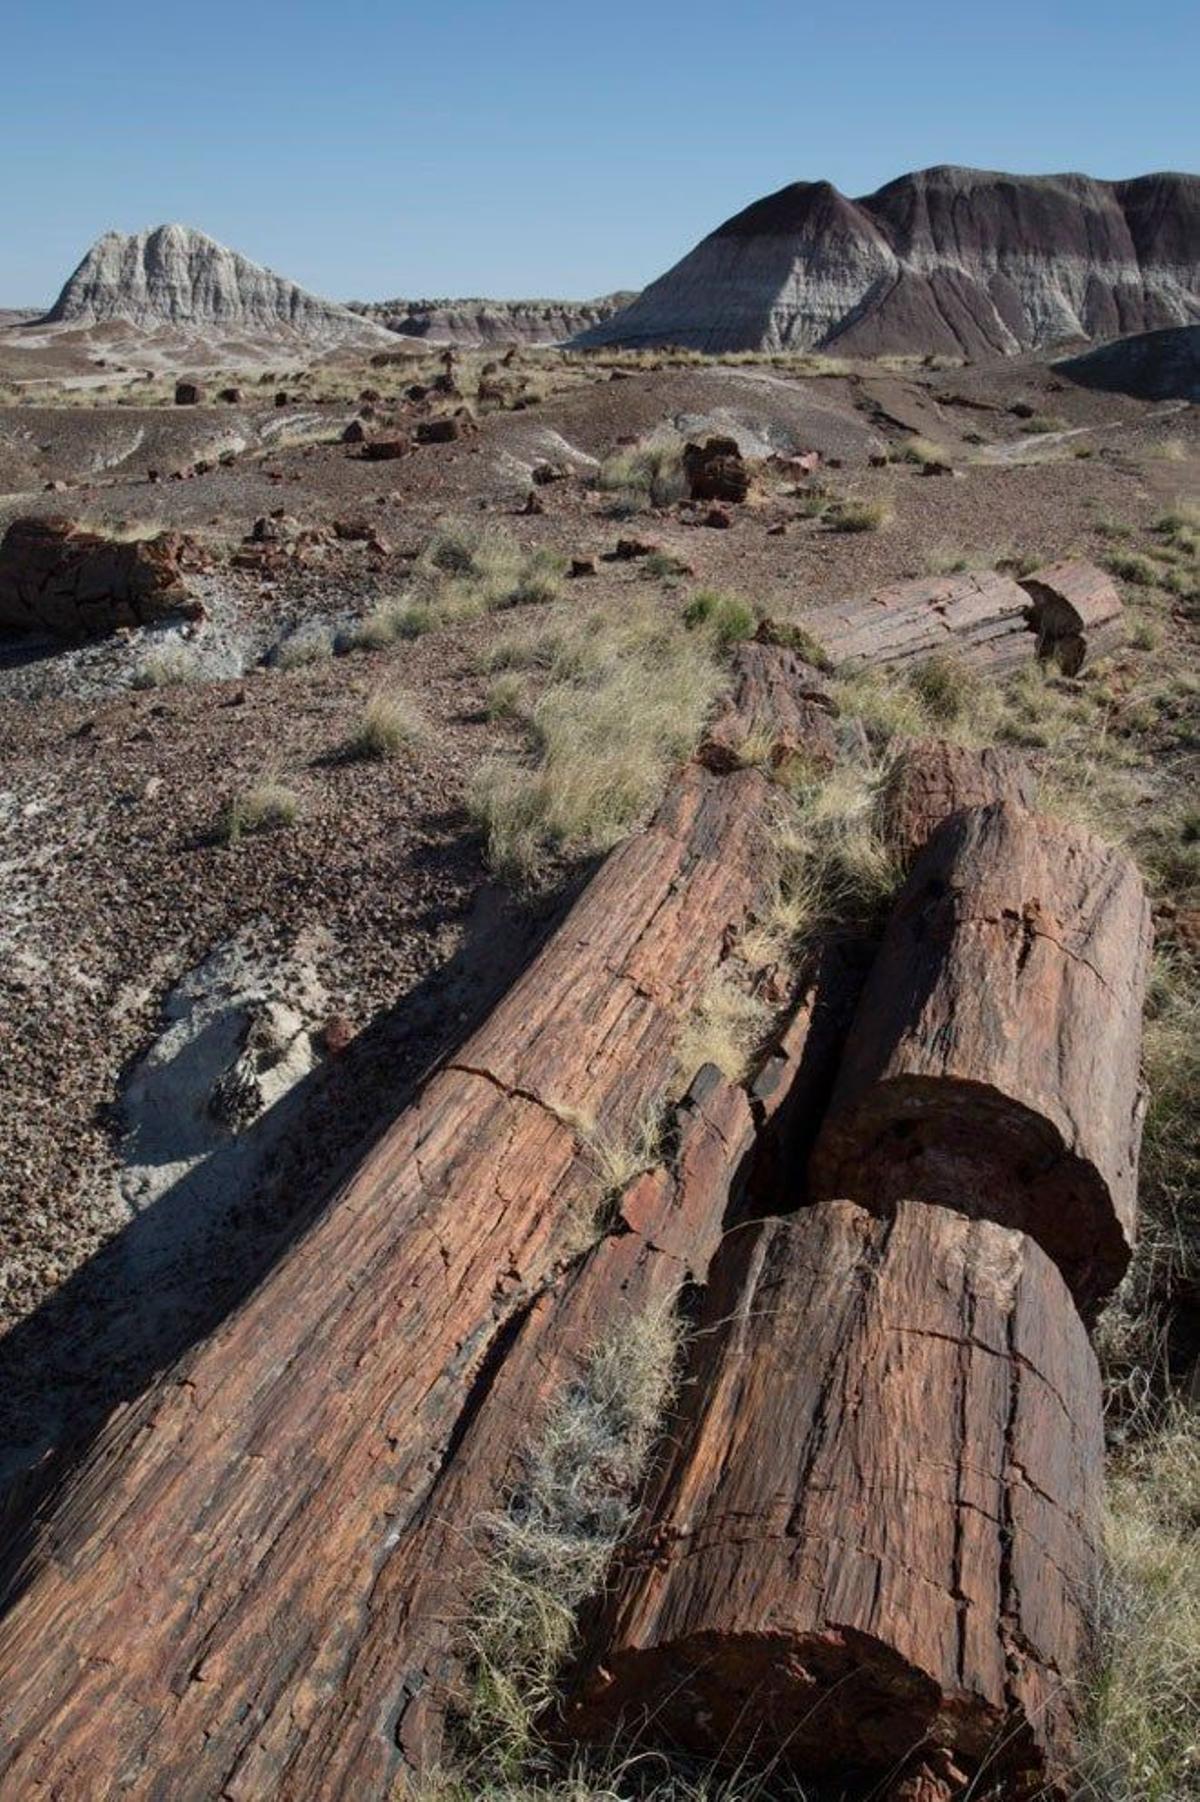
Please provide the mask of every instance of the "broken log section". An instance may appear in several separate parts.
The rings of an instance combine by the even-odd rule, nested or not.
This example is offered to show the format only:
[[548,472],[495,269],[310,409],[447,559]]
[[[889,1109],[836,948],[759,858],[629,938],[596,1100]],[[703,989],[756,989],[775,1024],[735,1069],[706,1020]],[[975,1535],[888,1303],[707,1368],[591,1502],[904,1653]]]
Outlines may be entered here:
[[620,1722],[645,1744],[673,1744],[735,1763],[741,1756],[845,1783],[899,1773],[943,1750],[965,1783],[982,1768],[1012,1797],[1038,1792],[1070,1735],[1070,1681],[1086,1645],[1086,1611],[1095,1568],[1103,1453],[1098,1366],[1056,1268],[1025,1235],[907,1200],[884,1222],[851,1203],[833,1201],[733,1231],[715,1260],[664,1454],[588,1633],[565,1724],[572,1737],[604,1740]]
[[1036,784],[1029,766],[1018,752],[1004,747],[975,748],[943,739],[922,739],[905,742],[889,772],[882,799],[883,833],[906,870],[944,820],[969,809],[1005,799],[1032,809],[1036,801]]
[[916,664],[936,656],[951,656],[987,673],[1004,676],[1039,657],[1058,662],[1068,675],[1077,673],[1087,657],[1103,655],[1123,642],[1122,603],[1110,578],[1091,564],[1062,561],[1018,580],[994,570],[911,580],[806,613],[799,622],[835,664],[849,670]]
[[799,755],[817,768],[830,768],[838,751],[834,722],[837,709],[822,678],[792,650],[778,645],[750,641],[740,646],[735,660],[732,686],[709,726],[699,754],[705,765],[720,772],[750,761],[776,767]]
[[519,1319],[577,1250],[599,1197],[589,1134],[619,1139],[674,1081],[678,1029],[763,896],[762,833],[773,801],[770,783],[754,768],[718,775],[694,763],[681,773],[651,825],[614,851],[539,957],[478,1032],[371,1150],[352,1179],[241,1307],[109,1423],[44,1512],[0,1634],[0,1682],[6,1701],[0,1787],[51,1790],[65,1802],[111,1793],[236,1799],[328,1793],[291,1775],[340,1760],[374,1773],[400,1764],[395,1732],[406,1671],[380,1629],[396,1621],[387,1567],[405,1533],[421,1516]]
[[842,1070],[809,1167],[812,1197],[850,1197],[876,1209],[913,1195],[1027,1231],[1057,1263],[1086,1318],[1121,1280],[1135,1231],[1137,1163],[1143,1108],[1139,1076],[1142,1008],[1152,940],[1149,905],[1132,860],[1081,829],[1003,802],[952,816],[934,834],[895,905],[847,1041]]

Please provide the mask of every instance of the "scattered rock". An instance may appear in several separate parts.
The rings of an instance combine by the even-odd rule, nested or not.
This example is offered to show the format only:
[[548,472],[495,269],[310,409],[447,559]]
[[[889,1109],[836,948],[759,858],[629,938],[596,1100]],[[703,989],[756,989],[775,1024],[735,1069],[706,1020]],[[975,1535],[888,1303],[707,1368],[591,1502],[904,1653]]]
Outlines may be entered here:
[[192,405],[200,404],[202,397],[202,391],[198,384],[189,380],[181,380],[176,383],[174,394],[174,401],[177,406]]
[[361,419],[354,419],[347,424],[341,435],[341,442],[348,444],[362,444],[366,439],[367,433]]
[[419,421],[415,429],[415,442],[422,445],[437,444],[456,441],[461,436],[461,426],[457,417],[450,417]]
[[746,499],[750,486],[750,471],[735,439],[727,437],[711,437],[703,444],[687,443],[683,452],[683,466],[692,499],[740,503]]
[[140,625],[173,614],[197,615],[199,605],[189,596],[181,565],[191,544],[182,534],[167,532],[146,540],[113,541],[98,533],[85,531],[64,519],[20,519],[13,521],[0,544],[0,627],[19,632],[45,631],[70,640],[107,634],[121,627]]
[[597,571],[597,563],[594,556],[573,556],[570,561],[568,573],[570,577],[575,579],[595,575]]

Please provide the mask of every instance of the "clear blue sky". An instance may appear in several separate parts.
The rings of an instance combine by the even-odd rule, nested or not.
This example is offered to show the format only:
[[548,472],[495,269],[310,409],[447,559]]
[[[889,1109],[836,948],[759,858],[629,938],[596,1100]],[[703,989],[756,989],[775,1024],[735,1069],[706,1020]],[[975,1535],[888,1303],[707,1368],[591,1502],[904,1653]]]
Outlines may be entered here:
[[605,6],[476,0],[88,0],[20,0],[5,11],[0,148],[0,305],[47,303],[92,240],[105,228],[130,230],[175,219],[195,226],[333,298],[464,294],[581,296],[646,282],[735,209],[791,180],[824,178],[857,195],[908,169],[948,161],[1028,172],[1076,169],[1104,177],[1200,166],[1200,9],[1195,0],[1032,0],[765,4],[762,0],[612,0]]

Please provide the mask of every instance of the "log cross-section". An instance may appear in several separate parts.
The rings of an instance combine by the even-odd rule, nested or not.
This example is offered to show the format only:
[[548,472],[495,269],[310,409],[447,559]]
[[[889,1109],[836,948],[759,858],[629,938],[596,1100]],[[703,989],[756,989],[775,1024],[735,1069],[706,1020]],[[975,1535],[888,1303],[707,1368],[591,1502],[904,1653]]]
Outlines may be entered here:
[[0,1792],[87,1802],[100,1795],[241,1799],[326,1795],[321,1769],[340,1767],[348,1738],[368,1734],[356,1796],[386,1795],[403,1705],[404,1663],[380,1651],[377,1611],[395,1607],[387,1569],[469,1423],[479,1391],[519,1317],[575,1251],[597,1192],[586,1133],[619,1137],[674,1080],[678,1029],[763,896],[762,834],[771,812],[771,785],[753,768],[718,774],[693,763],[680,774],[654,821],[612,854],[539,957],[487,1021],[370,1152],[352,1179],[242,1306],[110,1422],[42,1513],[0,1633]]
[[680,1745],[699,1755],[834,1778],[838,1793],[888,1794],[880,1779],[940,1750],[959,1777],[954,1793],[1049,1796],[1072,1728],[1072,1681],[1086,1647],[1099,1522],[1103,1442],[1097,1361],[1056,1269],[1026,1235],[921,1203],[903,1202],[886,1222],[849,1203],[834,1201],[733,1231],[716,1258],[660,1467],[587,1634],[565,1721],[573,1738],[606,1740],[619,1724],[641,1747]]

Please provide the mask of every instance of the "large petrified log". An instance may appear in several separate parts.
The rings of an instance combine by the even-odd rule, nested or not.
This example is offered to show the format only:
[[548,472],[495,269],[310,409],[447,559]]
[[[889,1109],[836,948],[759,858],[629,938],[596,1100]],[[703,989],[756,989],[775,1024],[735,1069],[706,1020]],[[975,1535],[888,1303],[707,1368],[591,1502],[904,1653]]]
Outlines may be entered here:
[[905,869],[943,821],[961,811],[1008,799],[1030,808],[1036,802],[1036,784],[1028,764],[1017,751],[1004,747],[971,747],[943,739],[917,739],[904,743],[889,771],[882,798],[882,822],[884,833]]
[[814,1197],[850,1196],[878,1209],[913,1194],[1028,1231],[1056,1261],[1084,1313],[1090,1316],[1126,1269],[1135,1228],[1137,1162],[1143,1107],[1139,1073],[1142,1007],[1152,939],[1148,904],[1139,874],[1129,858],[1085,831],[1005,802],[953,816],[938,830],[917,862],[893,911],[847,1042],[842,1071],[809,1168]]
[[[761,833],[771,808],[771,785],[753,768],[720,776],[694,763],[681,774],[653,823],[613,853],[542,953],[485,1024],[375,1146],[346,1187],[236,1313],[111,1421],[48,1508],[16,1582],[16,1598],[0,1632],[5,1745],[0,1784],[16,1793],[44,1786],[66,1802],[112,1792],[232,1798],[328,1793],[289,1774],[340,1760],[343,1735],[372,1737],[355,1768],[376,1773],[399,1765],[394,1725],[404,1703],[405,1670],[378,1630],[397,1605],[386,1571],[406,1530],[419,1518],[522,1314],[578,1248],[598,1198],[591,1138],[618,1138],[674,1081],[678,1028],[762,896]],[[385,1794],[372,1775],[354,1793]]]
[[1070,674],[1076,673],[1088,655],[1098,656],[1120,644],[1123,633],[1121,601],[1108,577],[1093,566],[1078,561],[1051,565],[1020,581],[994,570],[909,580],[807,613],[800,622],[834,664],[850,669],[913,664],[946,654],[993,675],[1005,675],[1040,656],[1058,662]]
[[834,1201],[733,1231],[715,1260],[666,1452],[592,1628],[565,1725],[575,1738],[605,1737],[619,1720],[648,1744],[672,1743],[730,1760],[757,1759],[851,1784],[926,1762],[952,1781],[928,1794],[962,1793],[953,1777],[986,1776],[971,1793],[1045,1794],[1071,1725],[1070,1681],[1086,1643],[1086,1613],[1095,1560],[1103,1451],[1099,1373],[1084,1329],[1053,1263],[1023,1234],[907,1200],[885,1221],[850,1203]]
[[816,767],[831,767],[836,755],[837,743],[834,721],[837,709],[824,680],[791,649],[778,645],[750,641],[737,648],[731,689],[709,725],[699,756],[713,770],[727,770],[746,760],[778,766],[799,755]]
[[1087,658],[1094,659],[1118,648],[1124,640],[1123,607],[1114,583],[1105,572],[1088,563],[1071,559],[1040,568],[1021,581],[1031,599],[1030,626],[1039,638],[1039,655],[1052,657],[1068,676],[1078,673]]
[[189,597],[181,563],[191,547],[188,540],[174,532],[143,540],[116,541],[59,519],[29,519],[14,520],[0,543],[0,628],[20,632],[47,632],[70,640],[105,634],[120,627],[142,625],[173,613],[198,614],[200,604]]

